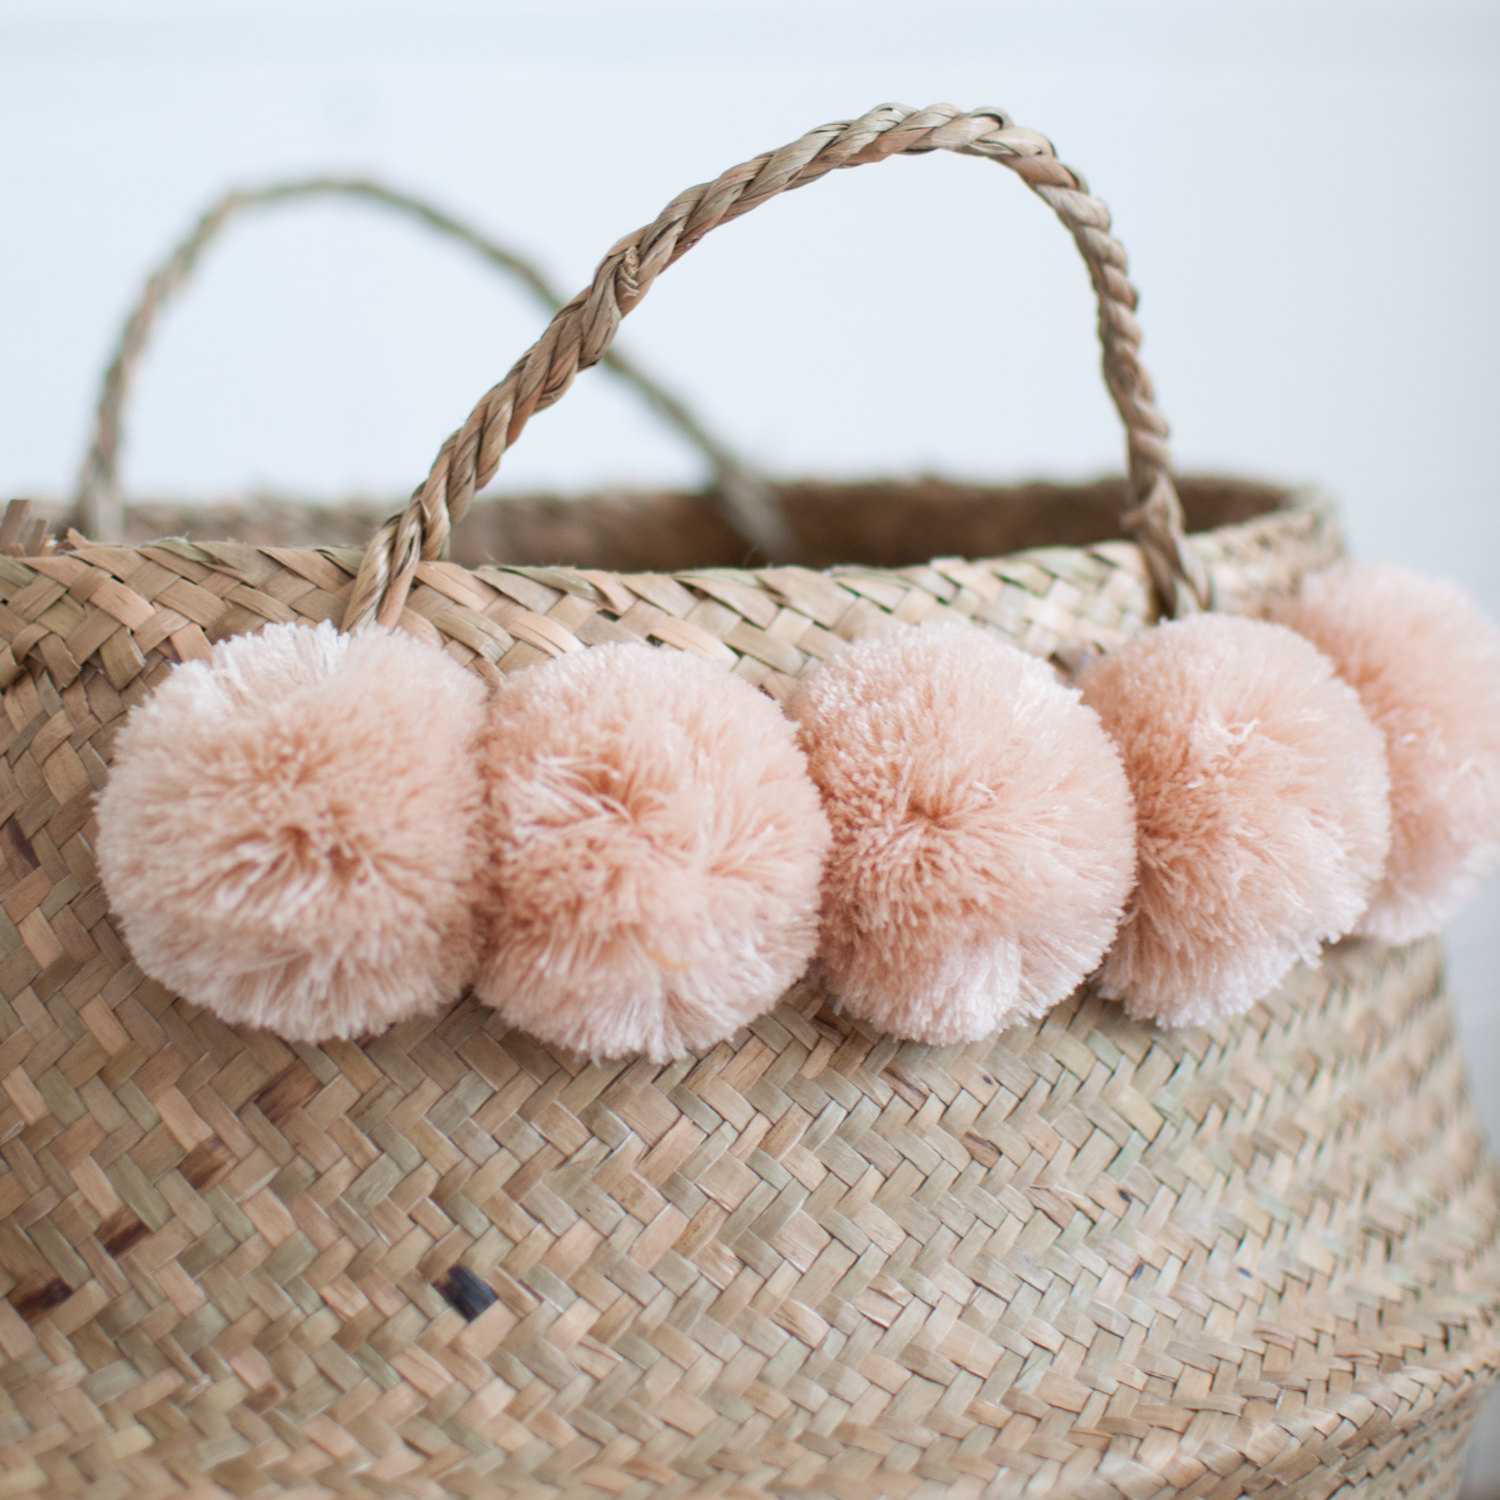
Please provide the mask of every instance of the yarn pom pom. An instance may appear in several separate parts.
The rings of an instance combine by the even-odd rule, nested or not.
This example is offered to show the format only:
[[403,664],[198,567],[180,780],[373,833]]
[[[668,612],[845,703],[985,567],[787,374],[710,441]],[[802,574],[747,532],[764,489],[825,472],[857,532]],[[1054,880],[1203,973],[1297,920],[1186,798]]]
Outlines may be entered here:
[[791,727],[772,700],[720,667],[679,651],[613,643],[555,659],[506,677],[493,700],[484,750],[493,858],[489,878],[489,943],[476,992],[511,1024],[536,1037],[595,1059],[642,1053],[657,1063],[715,1044],[770,1007],[803,972],[816,946],[819,876],[829,833]]
[[1439,930],[1500,861],[1500,631],[1458,585],[1387,565],[1353,567],[1346,564],[1306,580],[1299,595],[1279,616],[1329,656],[1344,679],[1354,687],[1384,738],[1390,773],[1392,840],[1384,878],[1356,930],[1380,941],[1397,944]]
[[1095,716],[1044,662],[973,626],[940,624],[858,642],[840,651],[805,681],[789,705],[832,822],[833,846],[825,875],[822,959],[826,976],[847,1010],[896,1035],[934,1044],[973,1040],[1044,1011],[1071,992],[1099,961],[1115,930],[1135,865],[1131,795],[1117,754]]
[[471,978],[478,957],[470,910],[484,849],[474,830],[483,796],[472,747],[483,721],[486,686],[442,651],[407,634],[371,628],[346,636],[324,625],[278,624],[218,643],[209,661],[179,664],[131,714],[116,741],[111,774],[97,805],[97,857],[103,886],[141,970],[230,1022],[270,1029],[289,1039],[311,1041],[369,1033],[453,999]]
[[1135,793],[1139,836],[1139,881],[1130,912],[1100,974],[1101,993],[1124,1001],[1130,1015],[1173,1025],[1201,1024],[1244,1009],[1274,987],[1299,958],[1312,958],[1319,943],[1346,934],[1363,911],[1382,869],[1389,838],[1386,773],[1380,735],[1327,659],[1291,630],[1259,620],[1207,614],[1153,628],[1088,667],[1082,677],[1083,693],[1119,746]]

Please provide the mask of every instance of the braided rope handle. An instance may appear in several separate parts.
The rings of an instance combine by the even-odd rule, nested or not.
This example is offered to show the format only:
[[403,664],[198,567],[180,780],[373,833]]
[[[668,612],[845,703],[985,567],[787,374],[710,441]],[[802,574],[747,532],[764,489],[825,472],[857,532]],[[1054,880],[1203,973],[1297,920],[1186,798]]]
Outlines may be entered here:
[[[94,418],[91,445],[79,472],[75,493],[76,525],[85,535],[103,541],[123,540],[123,507],[118,480],[122,413],[152,328],[163,308],[185,284],[202,253],[234,219],[249,210],[309,198],[354,198],[393,209],[474,250],[485,260],[517,279],[551,313],[556,313],[564,300],[529,260],[427,202],[366,178],[314,177],[229,192],[206,211],[145,284],[124,325],[104,378]],[[707,431],[688,405],[618,351],[610,350],[602,355],[602,361],[709,460],[727,521],[753,544],[773,554],[789,545],[779,516],[765,484],[754,477],[728,447]]]
[[916,111],[888,103],[853,121],[830,123],[675,197],[654,222],[620,240],[600,263],[591,286],[562,308],[542,336],[442,446],[427,478],[404,511],[382,525],[366,549],[343,621],[347,630],[371,620],[392,624],[400,616],[417,564],[444,555],[451,530],[533,414],[558,400],[576,374],[603,358],[623,316],[634,308],[659,274],[713,229],[789,189],[805,186],[834,170],[940,149],[987,158],[1010,168],[1053,209],[1071,233],[1088,267],[1097,298],[1104,376],[1126,430],[1133,507],[1123,520],[1140,546],[1164,612],[1177,616],[1208,605],[1211,593],[1205,568],[1187,546],[1182,511],[1170,474],[1166,423],[1155,408],[1152,384],[1138,357],[1137,292],[1128,279],[1126,253],[1111,233],[1106,205],[1090,195],[1083,177],[1056,160],[1050,141],[993,109],[962,112],[949,104]]

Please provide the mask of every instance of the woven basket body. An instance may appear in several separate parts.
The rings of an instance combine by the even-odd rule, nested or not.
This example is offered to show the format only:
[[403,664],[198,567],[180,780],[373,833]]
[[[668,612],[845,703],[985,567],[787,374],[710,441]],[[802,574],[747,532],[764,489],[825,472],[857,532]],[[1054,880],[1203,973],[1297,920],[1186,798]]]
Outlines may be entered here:
[[[1464,1082],[1434,942],[1394,951],[1349,941],[1231,1023],[1171,1032],[1137,1024],[1084,991],[1044,1018],[979,1044],[930,1049],[875,1034],[804,986],[734,1039],[683,1063],[586,1065],[509,1031],[475,1001],[363,1042],[307,1046],[228,1026],[141,976],[113,926],[93,870],[90,817],[122,716],[178,661],[272,620],[348,620],[370,565],[357,549],[174,541],[0,558],[4,756],[0,784],[0,1494],[6,1496],[760,1496],[1441,1496],[1453,1493],[1476,1410],[1500,1369],[1500,1198]],[[715,658],[777,697],[841,642],[898,620],[970,619],[1068,667],[1143,630],[1158,612],[1149,559],[1098,521],[1122,508],[1124,486],[939,493],[931,486],[804,491],[786,517],[807,562],[866,555],[867,566],[685,567],[673,549],[720,524],[691,496],[510,507],[502,523],[511,554],[569,555],[573,566],[476,566],[413,558],[398,621],[488,677],[603,641],[642,640]],[[1268,487],[1182,480],[1190,561],[1221,608],[1256,613],[1340,551],[1326,508]],[[901,568],[939,540],[960,555]]]

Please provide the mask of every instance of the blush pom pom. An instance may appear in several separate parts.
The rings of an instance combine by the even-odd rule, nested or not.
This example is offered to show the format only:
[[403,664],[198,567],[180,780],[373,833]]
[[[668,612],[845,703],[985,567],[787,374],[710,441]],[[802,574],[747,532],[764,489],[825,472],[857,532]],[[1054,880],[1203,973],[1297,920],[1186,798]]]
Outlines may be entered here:
[[1439,930],[1500,862],[1500,631],[1459,586],[1388,565],[1353,567],[1344,565],[1307,579],[1298,597],[1279,616],[1331,658],[1342,677],[1353,686],[1384,738],[1389,766],[1392,840],[1385,876],[1356,930],[1380,941],[1398,944]]
[[209,661],[181,663],[131,714],[116,741],[110,777],[97,805],[97,860],[105,891],[141,970],[232,1023],[267,1028],[289,1039],[311,1042],[372,1032],[455,998],[472,978],[479,954],[470,913],[484,851],[476,831],[483,791],[472,749],[483,720],[485,684],[438,649],[406,634],[373,628],[346,635],[324,625],[278,624],[218,643]]
[[711,1046],[772,1006],[805,969],[816,946],[819,878],[829,832],[791,727],[772,700],[720,667],[675,650],[611,643],[514,673],[503,681],[492,704],[483,758],[489,781],[489,944],[476,992],[510,1023],[535,1037],[597,1059],[642,1053],[657,1063]]
[[826,977],[849,1011],[896,1035],[933,1044],[972,1040],[1041,1013],[1070,993],[1096,965],[1113,935],[1134,874],[1134,828],[1130,792],[1117,754],[1095,716],[1044,662],[973,626],[941,624],[858,642],[836,653],[803,684],[789,705],[829,812],[834,840],[825,878],[822,958]]
[[1242,1010],[1273,988],[1299,958],[1312,958],[1320,942],[1347,934],[1362,913],[1381,871],[1389,840],[1387,780],[1381,739],[1353,692],[1309,643],[1281,626],[1239,617],[1207,614],[1151,629],[1088,667],[1082,676],[1083,693],[1119,746],[1135,793],[1139,835],[1139,882],[1129,914],[1100,974],[1101,993],[1124,1001],[1130,1015],[1171,1025],[1201,1024]]

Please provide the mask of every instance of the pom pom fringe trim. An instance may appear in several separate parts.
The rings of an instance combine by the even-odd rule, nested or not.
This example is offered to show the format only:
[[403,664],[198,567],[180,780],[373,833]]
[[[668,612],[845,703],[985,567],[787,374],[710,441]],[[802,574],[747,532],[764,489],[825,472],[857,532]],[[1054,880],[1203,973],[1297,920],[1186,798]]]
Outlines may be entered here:
[[[276,625],[219,643],[209,663],[183,663],[128,717],[98,809],[99,876],[141,968],[226,1019],[306,1041],[365,1034],[441,1006],[471,987],[534,1035],[592,1056],[676,1057],[726,1038],[781,997],[820,947],[823,977],[851,1010],[894,1034],[938,1044],[977,1037],[1045,1011],[1090,973],[1136,1017],[1195,1025],[1246,1007],[1320,943],[1359,929],[1390,941],[1431,929],[1500,857],[1500,634],[1457,590],[1393,570],[1338,570],[1307,583],[1283,626],[1216,614],[1156,627],[1085,670],[1082,699],[1044,664],[971,625],[917,627],[844,648],[799,686],[784,719],[771,701],[711,664],[654,646],[604,646],[514,673],[485,704],[485,685],[441,651],[398,632]],[[1425,776],[1450,775],[1428,737],[1419,756],[1404,752],[1400,727],[1413,712],[1432,715],[1486,776],[1482,825],[1466,843],[1411,790]],[[1400,630],[1467,641],[1468,678],[1442,699]],[[614,786],[592,800],[559,781],[561,733],[589,724],[596,772]],[[1226,687],[1245,702],[1246,740],[1201,759]],[[569,896],[568,861],[593,869],[594,896]],[[1396,807],[1397,851],[1387,869],[1388,807]],[[1440,840],[1464,844],[1434,875]],[[559,823],[535,811],[573,802]],[[617,817],[633,796],[641,817]]]

